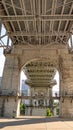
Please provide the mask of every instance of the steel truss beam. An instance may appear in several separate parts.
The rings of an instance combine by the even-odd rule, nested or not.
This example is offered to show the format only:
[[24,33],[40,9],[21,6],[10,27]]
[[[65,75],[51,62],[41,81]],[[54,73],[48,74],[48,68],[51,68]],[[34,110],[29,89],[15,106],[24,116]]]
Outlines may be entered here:
[[42,15],[38,16],[32,15],[19,15],[15,16],[15,15],[10,16],[0,15],[0,19],[6,22],[7,21],[33,21],[35,18],[36,22],[39,18],[41,22],[42,21],[51,21],[52,20],[57,21],[62,20],[63,21],[68,20],[66,21],[70,20],[68,21],[73,21],[73,15]]
[[15,31],[17,32],[10,32],[10,36],[42,36],[40,37],[48,36],[52,36],[50,35],[55,36],[66,36],[70,34],[69,32],[65,32],[61,31],[59,32],[55,31],[51,32],[51,31],[43,33],[32,32],[28,32],[22,31],[20,34],[20,31]]

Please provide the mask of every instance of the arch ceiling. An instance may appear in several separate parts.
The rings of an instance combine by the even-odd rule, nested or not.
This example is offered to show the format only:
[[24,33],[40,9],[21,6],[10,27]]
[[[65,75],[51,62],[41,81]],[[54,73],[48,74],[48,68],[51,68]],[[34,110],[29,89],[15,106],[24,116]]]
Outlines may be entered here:
[[[67,42],[70,36],[73,32],[72,28],[73,24],[73,0],[4,0],[0,1],[0,33],[1,31],[2,22],[4,24],[7,31],[6,35],[10,37],[12,42],[13,42],[13,45],[19,44],[36,46],[37,45],[44,45],[54,43],[54,44],[58,43],[59,45],[62,44],[67,44]],[[8,41],[6,45],[4,44],[0,41],[0,46],[5,46],[9,47],[9,41],[7,40]],[[0,34],[0,39],[2,39],[1,35]]]
[[51,87],[56,84],[56,81],[54,79],[55,73],[56,75],[56,70],[54,66],[50,61],[40,60],[37,60],[33,61],[29,63],[24,67],[23,68],[23,72],[26,74],[27,78],[26,83],[30,85],[30,86],[39,87]]

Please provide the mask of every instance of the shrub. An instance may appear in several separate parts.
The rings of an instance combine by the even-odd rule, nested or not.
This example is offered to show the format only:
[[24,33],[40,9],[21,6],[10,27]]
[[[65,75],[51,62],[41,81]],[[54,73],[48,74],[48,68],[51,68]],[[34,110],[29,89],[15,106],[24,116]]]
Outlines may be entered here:
[[25,114],[25,104],[21,103],[20,106],[20,114],[23,115]]
[[50,116],[49,117],[53,116],[53,114],[51,110],[49,109],[51,108],[48,108],[46,114],[46,116]]
[[59,108],[56,109],[56,114],[59,115]]

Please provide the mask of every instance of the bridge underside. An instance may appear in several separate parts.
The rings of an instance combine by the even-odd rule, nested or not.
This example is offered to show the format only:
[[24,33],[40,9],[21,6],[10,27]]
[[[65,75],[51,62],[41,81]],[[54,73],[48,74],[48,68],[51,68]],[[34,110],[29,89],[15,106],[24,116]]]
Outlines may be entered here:
[[[3,76],[1,88],[0,93],[0,114],[3,116],[13,116],[13,111],[17,117],[19,114],[19,108],[21,100],[21,98],[28,98],[30,99],[30,103],[33,104],[32,100],[38,98],[37,100],[44,100],[44,105],[43,107],[47,105],[48,108],[48,104],[47,102],[52,98],[56,99],[55,98],[60,100],[60,116],[67,116],[72,117],[73,115],[73,101],[72,103],[73,97],[73,57],[72,53],[73,49],[72,50],[73,44],[73,35],[72,37],[73,29],[73,1],[71,0],[3,0],[1,1],[0,2],[0,47],[3,47],[6,58]],[[26,83],[29,84],[29,85],[31,89],[31,93],[30,97],[22,97],[20,94],[20,74],[22,70],[23,70],[27,77]],[[59,72],[60,82],[60,93],[58,97],[52,97],[51,91],[53,86],[57,83],[54,79],[57,70]],[[7,28],[4,32],[3,27]],[[37,95],[35,95],[37,91],[38,97],[37,96]]]

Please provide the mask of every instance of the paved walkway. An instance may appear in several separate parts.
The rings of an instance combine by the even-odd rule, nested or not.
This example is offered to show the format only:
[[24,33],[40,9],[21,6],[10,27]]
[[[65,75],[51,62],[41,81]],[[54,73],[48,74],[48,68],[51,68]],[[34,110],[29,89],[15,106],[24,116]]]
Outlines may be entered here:
[[38,117],[21,117],[17,119],[7,119],[3,118],[5,119],[1,118],[0,121],[0,129],[3,130],[73,130],[73,120],[71,119],[67,119],[63,118],[65,119],[61,118],[52,118]]

